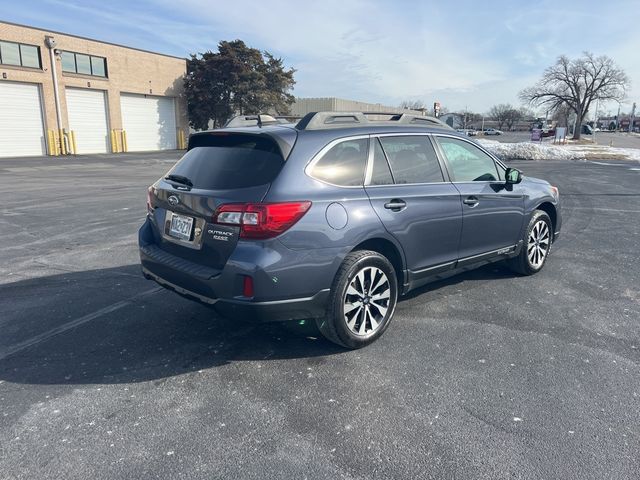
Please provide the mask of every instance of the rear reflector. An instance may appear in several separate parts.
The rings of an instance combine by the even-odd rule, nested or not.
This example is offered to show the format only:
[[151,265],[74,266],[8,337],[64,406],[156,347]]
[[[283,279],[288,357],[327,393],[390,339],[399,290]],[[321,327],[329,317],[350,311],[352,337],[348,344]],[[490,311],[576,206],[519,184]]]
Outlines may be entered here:
[[218,207],[212,218],[213,223],[240,226],[240,238],[263,239],[276,237],[292,227],[307,212],[311,205],[309,201],[301,202],[267,203],[225,204]]
[[243,296],[246,297],[253,297],[254,295],[254,288],[253,281],[252,277],[248,276],[244,276],[243,287]]

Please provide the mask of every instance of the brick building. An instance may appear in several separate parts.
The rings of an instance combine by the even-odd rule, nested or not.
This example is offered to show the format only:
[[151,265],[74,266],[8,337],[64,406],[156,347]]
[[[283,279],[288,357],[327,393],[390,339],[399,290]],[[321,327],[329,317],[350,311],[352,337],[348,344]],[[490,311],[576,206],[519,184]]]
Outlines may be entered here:
[[188,130],[185,101],[182,95],[182,78],[186,71],[186,59],[46,30],[4,22],[0,22],[0,157],[71,153],[77,154],[173,149],[182,147]]

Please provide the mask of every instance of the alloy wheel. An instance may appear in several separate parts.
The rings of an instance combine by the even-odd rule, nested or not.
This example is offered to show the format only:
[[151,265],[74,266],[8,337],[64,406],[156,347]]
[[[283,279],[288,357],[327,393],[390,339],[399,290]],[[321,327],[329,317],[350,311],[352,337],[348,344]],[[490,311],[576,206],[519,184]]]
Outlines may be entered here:
[[527,254],[529,262],[533,268],[538,269],[542,266],[549,251],[550,243],[550,230],[547,222],[543,220],[538,220],[534,225],[530,232],[527,244]]
[[391,300],[391,287],[386,274],[380,269],[376,267],[364,267],[354,276],[348,285],[344,298],[344,319],[350,331],[359,336],[368,336],[374,333],[383,323],[388,312]]

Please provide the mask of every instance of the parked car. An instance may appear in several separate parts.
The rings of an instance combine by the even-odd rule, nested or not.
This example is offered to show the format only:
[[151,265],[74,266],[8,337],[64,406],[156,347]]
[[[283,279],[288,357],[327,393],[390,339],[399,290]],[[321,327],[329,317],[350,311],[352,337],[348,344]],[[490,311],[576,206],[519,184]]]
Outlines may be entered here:
[[484,130],[484,135],[501,135],[504,133],[501,131],[493,128],[489,128]]
[[[181,295],[211,306],[222,315],[274,321],[313,319],[325,337],[344,347],[359,348],[379,338],[391,323],[399,297],[427,283],[479,265],[504,260],[519,274],[532,275],[544,268],[551,247],[561,230],[561,214],[558,190],[545,181],[524,176],[517,169],[509,168],[479,145],[435,118],[399,115],[388,121],[369,121],[363,113],[320,112],[307,115],[295,125],[261,124],[261,118],[250,120],[256,125],[193,133],[183,159],[148,189],[147,215],[138,235],[143,276]],[[164,305],[172,304],[169,295],[161,300]]]
[[475,136],[477,135],[477,131],[473,129],[456,129],[457,132],[469,136]]

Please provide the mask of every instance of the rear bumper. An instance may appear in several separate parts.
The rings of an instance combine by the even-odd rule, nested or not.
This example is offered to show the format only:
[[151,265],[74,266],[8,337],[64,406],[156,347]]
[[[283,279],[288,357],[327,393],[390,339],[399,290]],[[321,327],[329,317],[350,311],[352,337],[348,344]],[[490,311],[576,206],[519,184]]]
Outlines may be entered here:
[[[218,269],[199,264],[176,256],[161,249],[153,235],[152,227],[148,219],[139,231],[139,251],[143,276],[184,297],[212,307],[223,316],[235,318],[239,317],[253,321],[278,321],[320,318],[325,316],[334,269],[333,264],[336,260],[335,253],[329,252],[332,256],[323,255],[324,261],[312,261],[315,253],[291,251],[278,242],[274,244],[259,246],[254,242],[247,245],[238,244],[234,253],[227,261],[223,269]],[[243,280],[246,275],[253,279],[256,297],[243,297]]]
[[143,266],[142,271],[145,278],[152,280],[167,289],[179,294],[184,297],[212,307],[218,313],[226,317],[232,317],[261,322],[269,322],[317,318],[321,318],[325,315],[330,289],[325,289],[310,297],[270,301],[253,301],[247,300],[211,298],[186,289],[167,280],[155,274]]

